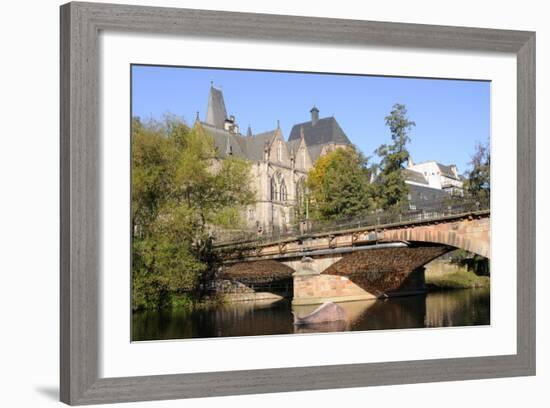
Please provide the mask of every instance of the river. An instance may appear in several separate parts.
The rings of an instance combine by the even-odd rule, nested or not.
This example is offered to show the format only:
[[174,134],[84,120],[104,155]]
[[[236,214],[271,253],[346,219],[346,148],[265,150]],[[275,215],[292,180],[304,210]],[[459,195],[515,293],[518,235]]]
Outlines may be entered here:
[[317,306],[292,307],[289,300],[273,302],[243,302],[206,307],[191,311],[175,309],[171,310],[138,312],[133,314],[132,323],[132,341],[244,336],[343,331],[360,331],[390,329],[484,325],[490,325],[490,303],[489,288],[433,292],[421,295],[398,297],[382,300],[359,301],[339,303],[346,311],[348,321],[301,327],[293,325],[292,311],[303,317]]

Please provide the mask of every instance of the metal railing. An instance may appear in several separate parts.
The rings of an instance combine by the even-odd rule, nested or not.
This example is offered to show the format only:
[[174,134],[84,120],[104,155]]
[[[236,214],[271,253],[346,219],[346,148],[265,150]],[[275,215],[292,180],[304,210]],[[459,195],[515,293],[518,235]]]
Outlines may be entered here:
[[488,200],[454,199],[456,200],[430,203],[423,209],[416,210],[408,209],[397,211],[376,212],[357,217],[329,221],[317,220],[306,220],[291,225],[284,231],[275,227],[271,231],[245,230],[218,231],[213,233],[215,247],[249,243],[265,244],[282,240],[326,233],[334,233],[349,230],[394,224],[436,220],[447,217],[487,210],[491,207]]

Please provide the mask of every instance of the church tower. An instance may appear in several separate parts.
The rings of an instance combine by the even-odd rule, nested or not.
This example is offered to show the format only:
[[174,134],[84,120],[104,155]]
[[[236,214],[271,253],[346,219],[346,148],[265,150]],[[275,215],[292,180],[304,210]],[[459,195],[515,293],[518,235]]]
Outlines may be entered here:
[[224,100],[222,91],[214,87],[212,82],[211,84],[210,91],[208,101],[207,111],[205,123],[220,129],[224,129],[224,125],[227,118],[227,113]]

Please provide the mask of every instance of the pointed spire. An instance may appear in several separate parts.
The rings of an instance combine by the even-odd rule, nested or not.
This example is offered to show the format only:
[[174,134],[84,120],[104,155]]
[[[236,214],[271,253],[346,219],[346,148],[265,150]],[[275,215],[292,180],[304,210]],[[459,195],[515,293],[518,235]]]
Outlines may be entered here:
[[250,125],[249,123],[247,130],[247,137],[249,137],[253,136],[252,130]]
[[200,122],[200,118],[199,111],[196,111],[196,116],[195,121],[196,123]]
[[303,141],[305,137],[304,135],[304,131],[303,126],[300,126],[300,136]]
[[212,81],[209,94],[207,111],[206,118],[205,122],[212,126],[216,127],[223,130],[225,121],[227,118],[227,113],[224,100],[223,94],[221,90],[217,89],[213,86],[213,82]]
[[277,129],[280,129],[280,122],[278,118],[277,121]]

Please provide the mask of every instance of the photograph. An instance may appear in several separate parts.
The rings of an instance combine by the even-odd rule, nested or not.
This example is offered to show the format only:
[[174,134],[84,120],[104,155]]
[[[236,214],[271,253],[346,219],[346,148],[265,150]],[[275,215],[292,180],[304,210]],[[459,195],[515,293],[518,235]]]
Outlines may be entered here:
[[131,134],[131,342],[225,337],[314,334],[337,332],[419,329],[491,325],[491,204],[491,82],[484,80],[402,77],[343,73],[282,71],[132,64],[130,68]]

